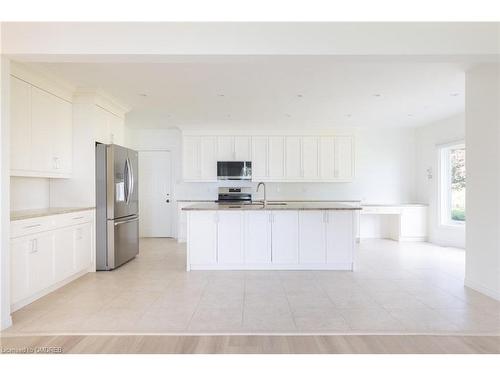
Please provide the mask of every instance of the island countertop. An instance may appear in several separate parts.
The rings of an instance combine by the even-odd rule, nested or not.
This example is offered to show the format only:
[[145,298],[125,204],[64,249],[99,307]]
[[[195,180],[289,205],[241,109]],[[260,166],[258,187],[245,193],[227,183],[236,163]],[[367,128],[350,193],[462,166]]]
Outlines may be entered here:
[[226,204],[206,202],[207,203],[199,203],[184,207],[181,209],[187,211],[201,211],[240,210],[248,211],[277,210],[353,210],[361,210],[361,207],[347,204],[322,202],[269,202],[265,205],[259,202],[254,202],[250,204]]

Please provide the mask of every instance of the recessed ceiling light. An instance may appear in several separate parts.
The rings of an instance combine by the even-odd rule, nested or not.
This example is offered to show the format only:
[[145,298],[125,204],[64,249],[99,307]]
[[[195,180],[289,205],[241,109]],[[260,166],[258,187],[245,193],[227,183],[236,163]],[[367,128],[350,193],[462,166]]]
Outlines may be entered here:
[[139,93],[138,95],[142,97],[146,97],[149,96],[145,93]]
[[450,96],[455,97],[459,96],[461,94],[459,93],[451,93]]
[[413,114],[409,114],[406,116],[410,117],[413,117]]
[[226,116],[227,118],[231,118],[231,114],[227,114]]
[[372,95],[375,97],[381,97],[382,95],[378,93]]
[[299,98],[302,98],[303,96],[303,94],[297,94],[298,99]]
[[224,97],[225,95],[221,93],[217,95],[219,96],[217,97]]
[[291,117],[291,115],[289,113],[285,113],[286,118],[287,117]]
[[345,115],[347,118],[351,118],[352,116],[352,114],[347,114]]

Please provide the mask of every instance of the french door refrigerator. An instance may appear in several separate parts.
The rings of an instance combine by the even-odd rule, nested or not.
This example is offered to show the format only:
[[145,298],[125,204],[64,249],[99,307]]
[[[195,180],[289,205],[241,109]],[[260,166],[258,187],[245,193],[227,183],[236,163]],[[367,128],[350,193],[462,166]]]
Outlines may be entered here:
[[118,267],[135,257],[139,251],[138,179],[138,152],[116,145],[108,145],[96,143],[96,270],[111,270]]

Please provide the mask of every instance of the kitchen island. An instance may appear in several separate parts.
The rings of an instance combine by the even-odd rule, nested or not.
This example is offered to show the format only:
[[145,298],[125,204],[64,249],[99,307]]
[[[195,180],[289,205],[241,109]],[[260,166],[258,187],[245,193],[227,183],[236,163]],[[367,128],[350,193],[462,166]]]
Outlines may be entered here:
[[353,270],[353,255],[356,244],[356,214],[361,208],[354,205],[322,202],[273,202],[265,205],[261,203],[241,204],[198,203],[183,208],[187,213],[187,270]]

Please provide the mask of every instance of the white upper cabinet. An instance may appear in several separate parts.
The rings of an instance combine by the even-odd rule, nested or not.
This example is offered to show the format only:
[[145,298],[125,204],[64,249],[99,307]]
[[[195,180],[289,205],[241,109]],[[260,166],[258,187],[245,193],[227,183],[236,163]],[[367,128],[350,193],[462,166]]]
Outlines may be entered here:
[[238,161],[250,161],[252,160],[251,153],[251,137],[247,136],[235,136],[234,138],[235,160]]
[[302,177],[307,180],[315,180],[319,178],[319,154],[318,137],[307,136],[302,138]]
[[302,170],[301,142],[301,137],[286,137],[285,152],[285,172],[286,179],[293,180],[297,180],[301,179],[303,175]]
[[215,137],[201,137],[200,142],[200,168],[201,180],[208,181],[213,181],[217,180],[217,170],[216,147],[216,142]]
[[218,136],[217,139],[217,161],[231,161],[235,160],[234,141],[234,137],[230,136]]
[[248,136],[217,136],[217,161],[251,161],[251,138]]
[[341,180],[351,180],[354,176],[354,159],[353,154],[354,150],[353,145],[353,138],[348,136],[339,136],[335,138],[335,178]]
[[72,130],[72,104],[48,92],[23,81],[15,77],[11,77],[12,88],[11,97],[11,175],[18,176],[49,177],[55,178],[60,177],[71,177],[72,167],[72,151],[73,147]]
[[31,170],[31,85],[12,76],[11,81],[11,126],[10,130],[11,134],[10,154],[11,170],[26,171]]
[[183,178],[187,181],[201,181],[212,182],[217,180],[217,157],[216,159],[217,146],[215,137],[191,136],[185,136],[183,143]]
[[268,139],[268,180],[283,180],[285,176],[284,159],[284,137],[278,136],[270,136]]
[[319,163],[320,161],[319,170],[320,168],[319,177],[322,180],[331,180],[335,179],[335,137],[331,136],[324,136],[319,138]]
[[262,136],[252,137],[252,178],[254,181],[265,180],[268,178],[268,137]]
[[[275,135],[271,136],[184,136],[184,159],[183,163],[184,179],[191,181],[217,181],[216,170],[217,161],[252,161],[252,181],[301,182],[350,182],[354,177],[354,137],[349,135],[315,136],[311,135],[301,136],[284,136]],[[206,140],[207,144],[201,147],[202,140]]]

